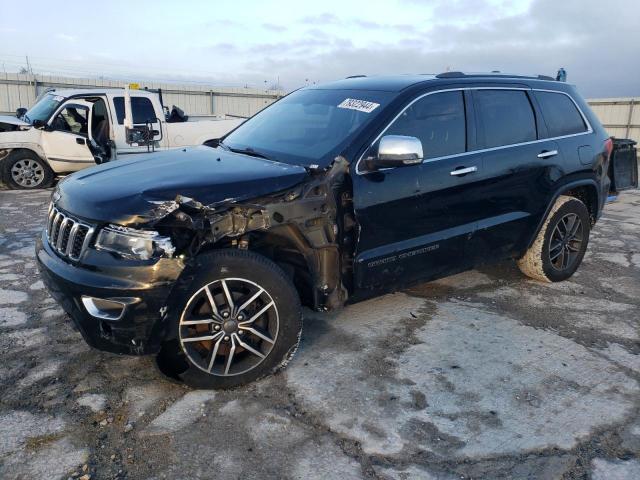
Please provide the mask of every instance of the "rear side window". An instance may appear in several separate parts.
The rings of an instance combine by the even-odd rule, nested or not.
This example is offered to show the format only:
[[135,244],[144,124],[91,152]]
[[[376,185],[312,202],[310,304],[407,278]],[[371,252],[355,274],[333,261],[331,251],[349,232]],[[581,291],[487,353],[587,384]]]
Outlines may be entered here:
[[516,144],[536,140],[537,136],[535,116],[529,99],[526,92],[518,90],[476,90],[474,94],[480,126],[479,130],[484,132],[485,148]]
[[567,95],[559,93],[536,91],[535,95],[541,109],[549,133],[549,137],[555,137],[585,132],[587,128],[581,115],[573,101]]
[[[145,97],[131,97],[131,101],[133,121],[134,124],[145,124],[148,120],[155,124],[157,121],[155,112],[151,101]],[[113,99],[116,112],[117,120],[120,125],[124,124],[125,109],[124,106],[124,97],[115,97]]]
[[386,131],[384,135],[399,135],[412,136],[421,140],[423,146],[424,158],[435,158],[464,152],[466,148],[466,135],[465,112],[463,93],[459,90],[428,95],[417,101],[404,111]]

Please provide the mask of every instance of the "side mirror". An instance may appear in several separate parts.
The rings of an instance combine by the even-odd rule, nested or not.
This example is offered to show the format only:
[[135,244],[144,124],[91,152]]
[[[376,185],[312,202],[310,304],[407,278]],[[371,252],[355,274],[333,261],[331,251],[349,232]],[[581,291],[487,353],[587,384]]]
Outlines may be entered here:
[[379,168],[388,168],[408,166],[421,163],[424,157],[422,143],[418,138],[409,136],[393,135],[387,135],[380,138],[377,155],[367,159],[367,165],[371,170],[375,170]]
[[21,107],[16,110],[16,117],[20,119],[22,118],[27,111],[27,109],[23,107]]
[[47,126],[46,122],[43,121],[39,119],[35,119],[33,122],[33,127],[37,129],[45,129]]
[[126,141],[129,145],[146,146],[152,141],[152,137],[151,132],[147,125],[142,126],[136,126],[132,128],[125,127],[125,131]]

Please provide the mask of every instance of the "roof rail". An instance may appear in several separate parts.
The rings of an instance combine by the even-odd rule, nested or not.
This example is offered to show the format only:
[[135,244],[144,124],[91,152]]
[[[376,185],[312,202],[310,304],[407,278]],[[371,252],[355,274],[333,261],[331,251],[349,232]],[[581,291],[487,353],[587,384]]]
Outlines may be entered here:
[[353,75],[345,77],[345,79],[360,78],[366,77],[366,75],[360,74],[358,75]]
[[447,71],[449,72],[444,72],[436,75],[436,78],[455,78],[468,76],[464,73],[459,71]]
[[443,72],[435,76],[440,79],[453,78],[476,77],[490,77],[513,78],[524,78],[544,80],[549,80],[553,81],[556,80],[552,77],[544,75],[530,76],[524,75],[506,74],[498,71],[494,71],[487,73],[479,73],[467,74],[463,72],[457,71],[452,71],[448,72]]

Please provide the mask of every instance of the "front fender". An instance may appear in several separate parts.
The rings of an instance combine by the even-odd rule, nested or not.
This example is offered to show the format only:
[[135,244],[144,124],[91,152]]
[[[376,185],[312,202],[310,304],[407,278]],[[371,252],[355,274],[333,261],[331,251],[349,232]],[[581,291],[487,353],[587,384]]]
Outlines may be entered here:
[[47,158],[40,141],[41,137],[41,131],[37,129],[32,128],[27,130],[10,132],[4,132],[0,133],[0,151],[3,150],[9,151],[19,149],[24,149],[32,151],[42,159],[46,161]]

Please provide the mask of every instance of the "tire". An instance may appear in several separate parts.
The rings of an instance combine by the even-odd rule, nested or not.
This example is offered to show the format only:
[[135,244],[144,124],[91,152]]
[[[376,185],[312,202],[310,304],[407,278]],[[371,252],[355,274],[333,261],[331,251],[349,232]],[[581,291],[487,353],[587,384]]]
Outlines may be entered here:
[[194,388],[225,389],[241,386],[273,373],[285,365],[293,356],[299,343],[302,329],[302,315],[299,297],[290,279],[280,267],[265,257],[246,250],[225,249],[199,255],[195,265],[186,275],[189,286],[176,295],[168,310],[171,333],[158,354],[157,365],[163,373]]
[[522,273],[534,279],[546,282],[556,282],[565,280],[573,275],[581,263],[587,248],[590,230],[590,215],[584,203],[576,198],[568,196],[560,196],[555,202],[534,242],[521,259],[517,262]]
[[10,153],[2,162],[2,180],[10,189],[19,189],[28,190],[46,188],[51,186],[54,178],[54,174],[49,165],[36,154],[29,150],[17,150]]

